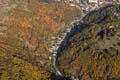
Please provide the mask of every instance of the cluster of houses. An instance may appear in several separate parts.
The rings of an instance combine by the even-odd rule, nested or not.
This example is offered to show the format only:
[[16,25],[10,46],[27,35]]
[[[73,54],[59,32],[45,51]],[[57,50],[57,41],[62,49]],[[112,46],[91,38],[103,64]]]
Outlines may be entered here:
[[105,4],[109,4],[116,3],[120,2],[120,0],[57,0],[55,1],[60,1],[70,3],[70,6],[74,7],[76,5],[80,7],[80,8],[86,12],[87,12],[97,7],[99,7]]
[[[68,32],[69,33],[71,31],[71,27],[67,28],[65,28],[63,33],[62,33],[57,36],[55,36],[51,37],[51,41],[50,42],[51,46],[50,46],[49,50],[52,54],[53,58],[54,57],[57,55],[57,51],[61,44],[64,40]],[[51,56],[48,58],[51,59]]]
[[89,2],[87,3],[92,3],[105,2],[103,3],[108,2],[120,2],[120,0],[56,0],[54,1],[59,1],[66,2],[75,3],[79,4],[84,1]]
[[[92,9],[96,8],[96,6],[98,6],[103,3],[112,3],[116,1],[118,0],[116,0],[56,0],[59,1],[69,2],[74,5],[71,6],[77,5],[80,6],[82,10],[86,10],[87,12],[91,10]],[[60,45],[64,40],[65,38],[72,29],[71,27],[68,28],[64,29],[64,32],[59,34],[59,35],[51,37],[51,41],[50,42],[51,46],[50,46],[49,50],[52,54],[53,55],[49,57],[50,60],[52,57],[53,56],[54,58],[57,54],[57,51],[60,46]],[[116,12],[115,14],[118,16],[118,15]],[[120,0],[119,0],[117,1],[120,1]]]

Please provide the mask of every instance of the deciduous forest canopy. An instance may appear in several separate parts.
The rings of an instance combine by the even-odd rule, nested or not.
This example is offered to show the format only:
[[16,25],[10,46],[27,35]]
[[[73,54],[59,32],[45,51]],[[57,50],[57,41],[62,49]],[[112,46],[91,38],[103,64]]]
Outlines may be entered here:
[[[64,32],[65,28],[71,27],[71,22],[81,17],[81,11],[70,5],[71,3],[60,2],[56,2],[53,0],[1,0],[0,5],[0,80],[60,80],[54,76],[55,72],[52,62],[48,57],[53,54],[49,51],[51,39],[53,36],[57,36],[61,33]],[[57,67],[63,75],[63,76],[69,80],[71,80],[74,78],[78,78],[84,80],[120,80],[120,5],[110,5],[92,12],[88,15],[81,21],[77,22],[74,27],[74,32],[68,37],[64,40],[63,44],[60,48],[59,56],[58,54],[57,58]]]
[[[77,16],[80,17],[80,12],[78,9],[72,8],[68,5],[69,4],[54,2],[53,4],[52,2],[46,3],[47,0],[44,3],[43,1],[45,0],[18,0],[20,1],[14,0],[6,0],[5,4],[10,4],[3,7],[0,7],[1,8],[0,15],[0,80],[50,80],[51,72],[50,74],[51,62],[48,58],[51,54],[48,50],[49,46],[49,44],[48,44],[51,37],[52,36],[56,35],[57,32],[64,29],[64,27],[69,26],[70,22],[76,18],[73,17]],[[9,10],[6,9],[10,8],[9,9]]]
[[58,66],[61,71],[65,76],[66,77],[72,78],[73,77],[78,78],[84,80],[119,80],[120,78],[120,37],[120,5],[113,5],[115,6],[110,5],[112,6],[107,6],[94,12],[93,12],[87,16],[83,19],[83,22],[80,22],[78,26],[77,24],[75,27],[76,28],[75,32],[71,35],[71,37],[65,41],[64,42],[63,46],[62,46],[60,55],[58,58],[59,63]]

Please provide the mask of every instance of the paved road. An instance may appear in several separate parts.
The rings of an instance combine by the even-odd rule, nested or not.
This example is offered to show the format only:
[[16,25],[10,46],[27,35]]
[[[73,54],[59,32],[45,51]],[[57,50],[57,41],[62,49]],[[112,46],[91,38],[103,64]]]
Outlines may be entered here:
[[[56,72],[59,76],[63,77],[62,73],[60,72],[56,66],[56,56],[53,56],[52,59],[52,63]],[[89,15],[89,12],[85,14],[84,14],[82,10],[79,6],[75,6],[81,10],[82,14],[81,18],[73,21],[71,22],[71,26],[74,27],[74,23],[75,23],[82,20],[88,13]],[[60,47],[60,46],[59,45],[59,47]],[[65,80],[65,79],[64,78],[64,80]]]
[[[99,7],[99,8],[94,8],[92,10],[86,13],[81,15],[82,15],[80,19],[75,20],[71,22],[71,26],[74,27],[74,23],[79,22],[79,21],[82,21],[88,14],[91,13],[92,11],[94,11],[94,10],[98,10],[99,8],[102,8],[102,7]],[[54,68],[57,74],[58,74],[59,76],[63,77],[62,73],[58,70],[58,68],[56,67],[56,58],[58,57],[54,56],[52,57],[52,63],[53,63]],[[61,45],[58,46],[61,47],[62,44],[62,42]],[[117,3],[117,4],[120,4],[120,3]],[[58,49],[57,51],[59,51]],[[82,9],[81,9],[82,10]],[[69,33],[70,33],[70,32]],[[59,49],[59,48],[58,48]],[[65,80],[65,79],[64,80]]]

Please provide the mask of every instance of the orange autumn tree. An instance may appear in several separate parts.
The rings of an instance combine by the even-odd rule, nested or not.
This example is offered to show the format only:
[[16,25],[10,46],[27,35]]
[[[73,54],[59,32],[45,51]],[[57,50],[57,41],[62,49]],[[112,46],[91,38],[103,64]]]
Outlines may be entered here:
[[[50,46],[49,42],[52,36],[56,35],[56,34],[59,30],[63,30],[66,27],[70,25],[68,24],[73,20],[73,16],[74,18],[76,12],[81,12],[71,7],[70,6],[63,3],[42,3],[38,0],[30,0],[30,2],[26,3],[22,3],[20,4],[15,8],[9,11],[10,16],[9,16],[8,20],[1,24],[5,24],[7,26],[7,30],[4,32],[3,36],[0,36],[0,62],[6,62],[5,64],[5,68],[0,76],[0,79],[4,80],[4,79],[8,80],[9,79],[14,80],[12,79],[20,80],[18,79],[26,80],[24,79],[35,80],[50,80],[50,76],[51,76],[49,72],[51,67],[51,62],[48,58],[51,54],[49,51],[49,46]],[[70,13],[70,15],[67,14],[66,11]],[[78,17],[80,15],[79,13]],[[67,21],[70,20],[72,20],[71,21]]]

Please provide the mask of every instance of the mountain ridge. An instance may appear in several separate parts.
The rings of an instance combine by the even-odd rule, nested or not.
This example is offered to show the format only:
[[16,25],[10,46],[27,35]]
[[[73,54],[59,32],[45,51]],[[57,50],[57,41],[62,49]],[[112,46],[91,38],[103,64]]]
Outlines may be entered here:
[[[105,8],[107,9],[100,10],[89,16],[89,15],[85,17],[83,23],[85,23],[86,24],[84,29],[80,30],[82,29],[77,28],[74,34],[67,40],[66,40],[61,48],[62,52],[61,50],[60,56],[58,56],[58,65],[59,69],[65,74],[66,77],[74,76],[73,77],[85,80],[89,78],[89,80],[94,79],[98,80],[99,79],[110,79],[110,80],[114,79],[118,80],[120,76],[119,75],[119,71],[120,69],[117,67],[120,65],[118,61],[117,63],[117,60],[113,61],[110,61],[115,58],[115,57],[119,59],[119,53],[120,55],[119,49],[120,49],[118,44],[120,39],[119,36],[119,26],[120,28],[119,21],[120,5],[115,5],[113,6]],[[116,73],[111,71],[111,70],[116,69],[117,75]],[[76,27],[81,27],[81,22],[78,26],[77,24]],[[100,18],[104,18],[100,21],[102,21],[101,23],[99,20]],[[113,36],[118,36],[115,38],[110,38]],[[112,69],[110,65],[110,64],[115,68]],[[106,74],[102,72],[106,71]],[[109,67],[109,70],[106,69]],[[104,19],[105,17],[105,20],[102,20]],[[104,66],[101,65],[104,64]],[[87,24],[87,28],[86,26]],[[113,43],[113,47],[112,45]],[[106,41],[107,40],[109,41]],[[95,65],[92,65],[93,64]],[[98,71],[95,71],[96,70]],[[88,77],[85,77],[86,76]]]

